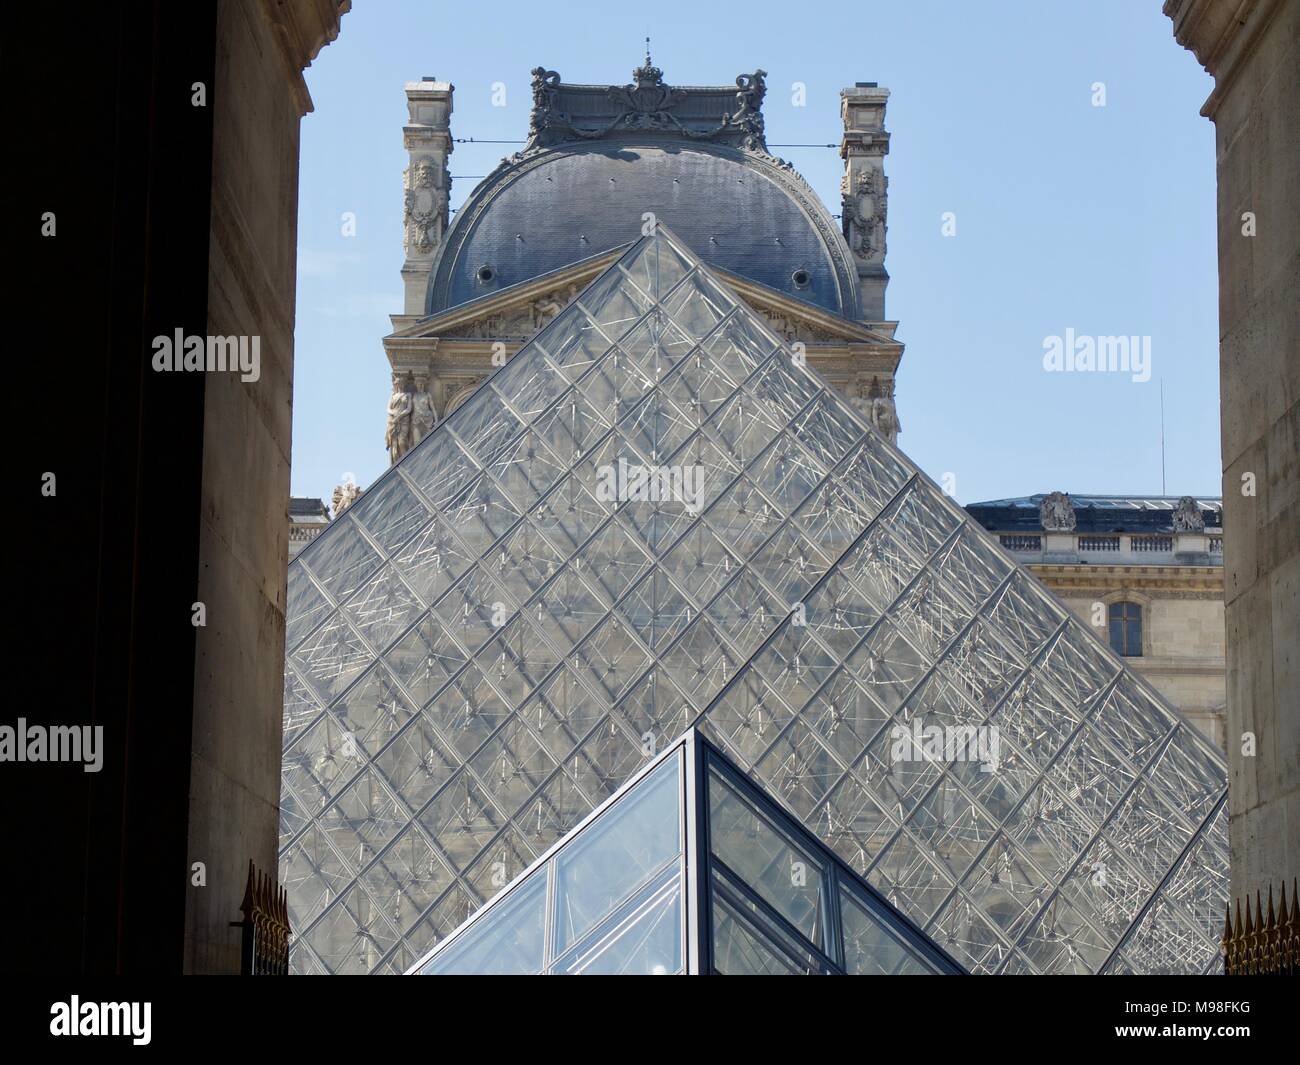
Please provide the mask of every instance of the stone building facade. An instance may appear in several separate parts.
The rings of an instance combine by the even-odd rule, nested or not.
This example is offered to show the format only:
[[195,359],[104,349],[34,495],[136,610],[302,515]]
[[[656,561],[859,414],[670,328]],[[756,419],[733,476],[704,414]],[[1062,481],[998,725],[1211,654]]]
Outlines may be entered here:
[[331,512],[322,499],[307,497],[290,497],[288,509],[289,531],[288,544],[288,556],[290,561],[319,534],[331,519]]
[[431,78],[407,84],[408,123],[402,130],[409,163],[404,176],[404,306],[383,343],[392,371],[393,392],[386,412],[385,443],[394,462],[469,396],[483,379],[556,315],[641,233],[649,212],[683,235],[784,338],[805,344],[809,362],[852,399],[892,441],[898,433],[893,381],[903,350],[885,313],[887,182],[882,164],[890,142],[884,126],[888,90],[866,82],[841,91],[843,180],[839,225],[791,165],[767,152],[762,111],[766,72],[739,75],[732,86],[675,87],[647,57],[627,86],[566,84],[544,67],[533,70],[533,107],[526,148],[501,162],[449,220],[452,84]]
[[1226,739],[1222,501],[1216,498],[1083,496],[1054,493],[971,504],[965,508],[1011,553],[1207,736],[1222,748]]

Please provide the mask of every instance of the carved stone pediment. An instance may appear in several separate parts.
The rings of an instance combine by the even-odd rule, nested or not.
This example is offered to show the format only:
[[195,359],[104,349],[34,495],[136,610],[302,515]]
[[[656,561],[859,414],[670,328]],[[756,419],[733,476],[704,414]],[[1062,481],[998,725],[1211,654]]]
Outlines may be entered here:
[[[395,332],[392,337],[409,338],[428,337],[523,341],[533,336],[574,300],[584,287],[622,253],[618,249],[542,278],[505,289],[488,297],[423,318]],[[763,316],[771,330],[788,342],[800,341],[813,344],[875,344],[899,347],[889,323],[881,323],[882,331],[781,293],[734,274],[715,268],[749,306]]]

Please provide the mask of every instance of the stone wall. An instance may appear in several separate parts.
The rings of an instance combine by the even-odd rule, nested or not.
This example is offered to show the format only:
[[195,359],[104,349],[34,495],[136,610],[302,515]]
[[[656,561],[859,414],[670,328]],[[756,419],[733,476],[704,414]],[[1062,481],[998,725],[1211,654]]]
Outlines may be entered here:
[[208,333],[260,336],[261,371],[257,382],[244,382],[235,374],[210,374],[205,396],[199,594],[207,609],[207,624],[198,633],[195,668],[189,834],[190,860],[206,863],[206,886],[190,885],[186,909],[185,964],[186,972],[239,972],[240,932],[228,924],[238,917],[249,859],[268,874],[276,869],[281,742],[288,530],[285,511],[289,490],[297,235],[299,122],[311,105],[300,71],[337,32],[345,4],[307,0],[277,4],[254,0],[223,0],[218,6],[216,73],[211,99],[214,123]]
[[[1224,517],[1228,733],[1229,737],[1232,891],[1236,896],[1300,876],[1300,315],[1300,164],[1300,2],[1280,0],[1167,0],[1163,10],[1172,19],[1175,36],[1215,78],[1215,87],[1200,112],[1215,123],[1220,297],[1220,366]],[[1243,755],[1241,736],[1254,735],[1258,753]]]

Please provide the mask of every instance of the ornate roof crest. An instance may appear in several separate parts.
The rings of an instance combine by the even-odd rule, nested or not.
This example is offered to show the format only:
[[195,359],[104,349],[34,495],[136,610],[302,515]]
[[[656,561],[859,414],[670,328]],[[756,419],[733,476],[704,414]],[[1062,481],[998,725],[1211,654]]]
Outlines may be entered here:
[[526,151],[571,142],[600,139],[626,133],[661,133],[671,138],[718,143],[766,154],[762,105],[766,90],[764,70],[738,76],[733,86],[674,87],[664,82],[663,71],[653,64],[648,48],[644,63],[632,70],[632,83],[620,86],[575,85],[562,83],[558,72],[539,66],[532,71],[533,103]]

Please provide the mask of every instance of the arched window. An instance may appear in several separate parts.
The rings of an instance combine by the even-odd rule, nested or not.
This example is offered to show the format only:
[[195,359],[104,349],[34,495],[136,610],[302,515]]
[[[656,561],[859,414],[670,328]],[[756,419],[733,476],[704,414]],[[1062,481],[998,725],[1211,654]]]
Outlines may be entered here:
[[1140,604],[1131,602],[1114,602],[1109,605],[1108,613],[1110,645],[1117,654],[1127,657],[1140,657],[1142,653],[1142,609]]

